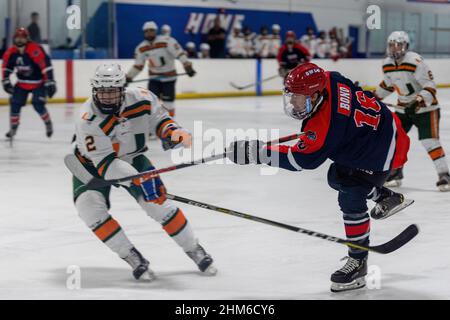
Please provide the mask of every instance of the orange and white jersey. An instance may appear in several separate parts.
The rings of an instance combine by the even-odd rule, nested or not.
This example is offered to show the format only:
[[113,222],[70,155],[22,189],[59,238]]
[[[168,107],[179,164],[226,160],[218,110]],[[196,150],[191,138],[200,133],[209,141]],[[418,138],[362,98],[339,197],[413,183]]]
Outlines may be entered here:
[[[383,80],[376,89],[376,94],[379,98],[383,98],[395,91],[398,95],[398,100],[397,105],[402,106],[406,105],[414,100],[419,95],[423,97],[426,107],[421,108],[418,113],[428,112],[440,108],[436,96],[436,85],[433,78],[433,74],[424,60],[420,55],[412,51],[408,51],[400,62],[396,63],[394,59],[388,57],[383,60]],[[404,114],[404,108],[400,107],[395,110]]]
[[254,44],[255,42],[255,50],[257,55],[261,57],[265,58],[269,57],[270,52],[271,40],[271,35],[258,35],[255,39]]
[[156,96],[148,90],[141,88],[126,88],[125,96],[119,115],[106,115],[100,112],[90,97],[81,108],[79,117],[76,122],[76,147],[81,156],[95,166],[100,176],[109,179],[119,178],[130,175],[135,174],[136,170],[131,165],[133,159],[147,150],[146,143],[150,133],[155,134],[159,137],[163,137],[171,130],[178,126],[159,102]]
[[282,44],[282,41],[280,35],[274,34],[273,33],[270,37],[269,56],[272,57],[276,57],[280,48]]
[[128,71],[127,76],[132,79],[141,71],[145,68],[146,61],[148,64],[150,78],[153,78],[163,75],[166,77],[160,77],[159,81],[172,81],[176,79],[175,59],[180,60],[184,64],[189,63],[186,53],[176,40],[169,36],[163,36],[159,35],[152,41],[144,40],[135,48],[135,61],[133,67]]
[[243,35],[241,34],[237,35],[233,34],[230,34],[227,39],[226,46],[229,53],[233,56],[240,56],[245,57],[246,55],[245,40]]

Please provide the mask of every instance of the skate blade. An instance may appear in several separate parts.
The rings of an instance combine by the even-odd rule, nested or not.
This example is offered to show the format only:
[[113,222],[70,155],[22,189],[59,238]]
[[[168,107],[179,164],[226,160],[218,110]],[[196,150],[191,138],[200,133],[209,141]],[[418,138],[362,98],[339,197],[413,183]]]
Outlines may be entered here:
[[338,283],[332,282],[332,284],[330,290],[335,293],[346,291],[358,289],[366,286],[365,276],[360,278],[358,278],[353,281],[349,283]]
[[390,188],[395,187],[400,187],[402,184],[402,180],[392,180],[384,183],[384,187]]
[[372,217],[373,218],[377,220],[382,220],[387,218],[399,212],[408,207],[414,203],[414,200],[409,199],[405,199],[402,203],[393,208],[387,215],[376,218]]
[[141,275],[141,276],[138,280],[138,281],[143,282],[150,282],[155,280],[156,278],[155,274],[151,271],[149,270],[147,271]]
[[207,276],[215,276],[217,274],[218,270],[215,266],[211,264],[208,268],[204,271],[201,273]]
[[439,191],[444,192],[450,192],[450,185],[448,184],[446,185],[442,185],[438,186]]

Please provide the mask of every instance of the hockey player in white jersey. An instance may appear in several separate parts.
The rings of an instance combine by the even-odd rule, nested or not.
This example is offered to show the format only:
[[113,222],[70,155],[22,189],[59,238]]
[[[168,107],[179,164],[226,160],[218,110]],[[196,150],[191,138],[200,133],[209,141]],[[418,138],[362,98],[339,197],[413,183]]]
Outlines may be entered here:
[[274,59],[277,55],[280,48],[282,44],[281,36],[280,35],[281,27],[277,24],[273,24],[272,27],[272,33],[270,36],[270,42],[269,57]]
[[182,63],[187,74],[192,78],[196,73],[192,67],[192,63],[188,59],[186,53],[175,39],[166,35],[157,35],[158,27],[155,22],[151,21],[143,24],[144,40],[135,48],[135,61],[133,66],[128,72],[126,78],[128,83],[143,70],[147,60],[149,71],[150,80],[147,88],[161,99],[172,117],[175,115],[175,87],[177,76],[175,65],[175,59],[177,59]]
[[[390,34],[387,43],[387,57],[383,62],[383,79],[374,93],[381,100],[395,91],[398,95],[398,101],[395,110],[402,123],[403,127],[407,133],[413,126],[417,127],[419,139],[434,163],[438,176],[438,180],[436,184],[440,191],[450,191],[450,176],[445,154],[439,139],[439,131],[440,109],[436,94],[436,85],[433,78],[432,72],[419,54],[408,50],[409,44],[409,37],[405,31],[395,31]],[[403,178],[403,172],[401,168],[393,171],[387,181],[386,186],[400,186]]]
[[[115,179],[155,169],[145,154],[147,150],[146,139],[151,132],[160,138],[166,150],[178,147],[191,147],[191,135],[174,121],[158,101],[157,97],[148,90],[140,88],[125,88],[125,74],[118,64],[102,64],[97,68],[91,82],[93,95],[82,106],[80,115],[76,123],[76,143],[75,154],[86,170],[95,176],[107,179]],[[133,180],[116,186],[125,188],[147,214],[161,225],[167,233],[197,265],[203,273],[213,275],[217,270],[212,266],[213,260],[199,244],[188,221],[181,210],[166,198],[166,190],[160,177],[152,176]],[[110,204],[109,196],[111,187],[94,189],[88,187],[74,176],[73,182],[75,206],[80,217],[101,241],[132,267],[134,278],[152,280],[153,273],[149,268],[149,263],[130,241],[119,224],[108,212]]]

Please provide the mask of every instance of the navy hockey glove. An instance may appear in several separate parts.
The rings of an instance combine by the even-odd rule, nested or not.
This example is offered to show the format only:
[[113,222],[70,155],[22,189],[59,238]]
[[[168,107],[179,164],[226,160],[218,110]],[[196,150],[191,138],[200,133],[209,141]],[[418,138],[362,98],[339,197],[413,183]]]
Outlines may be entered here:
[[[147,177],[143,177],[134,179],[133,181],[133,185],[131,189],[132,194],[137,194],[137,195],[141,194],[146,202],[151,202],[161,204],[166,200],[166,196],[167,192],[165,187],[162,181],[159,176],[151,176]],[[156,168],[152,167],[147,170],[153,170]]]
[[4,91],[8,93],[9,94],[13,94],[14,90],[14,89],[9,79],[3,79],[2,82],[3,87]]
[[191,77],[195,76],[196,72],[193,68],[192,65],[193,64],[189,64],[185,66],[185,70],[189,77]]
[[237,164],[243,165],[250,164],[255,164],[268,163],[267,158],[266,151],[264,148],[264,143],[259,140],[239,140],[231,143],[228,149],[226,150],[228,159],[232,161]]
[[45,89],[48,97],[51,98],[54,96],[57,90],[56,86],[56,82],[52,80],[47,80],[45,83]]

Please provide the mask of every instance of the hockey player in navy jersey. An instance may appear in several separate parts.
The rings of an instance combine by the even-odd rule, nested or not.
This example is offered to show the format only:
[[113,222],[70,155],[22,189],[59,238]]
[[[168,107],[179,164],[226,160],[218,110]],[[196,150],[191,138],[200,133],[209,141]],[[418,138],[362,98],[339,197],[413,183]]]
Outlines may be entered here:
[[[273,146],[266,148],[263,142],[256,140],[243,140],[233,142],[227,150],[229,159],[238,164],[266,164],[294,171],[298,171],[317,168],[328,159],[333,161],[328,172],[328,184],[338,192],[338,202],[343,215],[346,235],[349,241],[367,246],[369,242],[370,221],[367,204],[367,199],[375,200],[376,204],[370,213],[373,219],[383,219],[401,210],[412,202],[400,194],[383,187],[391,169],[400,168],[407,160],[407,153],[409,149],[409,139],[402,127],[398,118],[382,103],[377,100],[371,92],[365,91],[337,72],[326,72],[313,63],[306,63],[298,66],[289,73],[285,81],[284,105],[286,114],[296,119],[303,120],[302,127],[304,134],[294,146]],[[331,276],[333,292],[355,289],[365,286],[364,278],[367,273],[367,251],[349,248],[349,257],[345,265]]]
[[[28,31],[24,28],[18,28],[14,35],[14,45],[9,48],[3,56],[2,75],[2,82],[3,88],[7,93],[11,95],[10,102],[10,129],[6,134],[6,138],[11,138],[16,134],[20,121],[20,113],[21,109],[26,103],[29,93],[32,93],[32,105],[45,124],[47,137],[51,137],[53,133],[53,128],[49,113],[45,107],[47,96],[51,98],[56,92],[56,85],[53,75],[53,68],[49,57],[40,45],[31,41]],[[10,80],[10,76],[15,70],[17,78],[17,82],[14,87]]]

